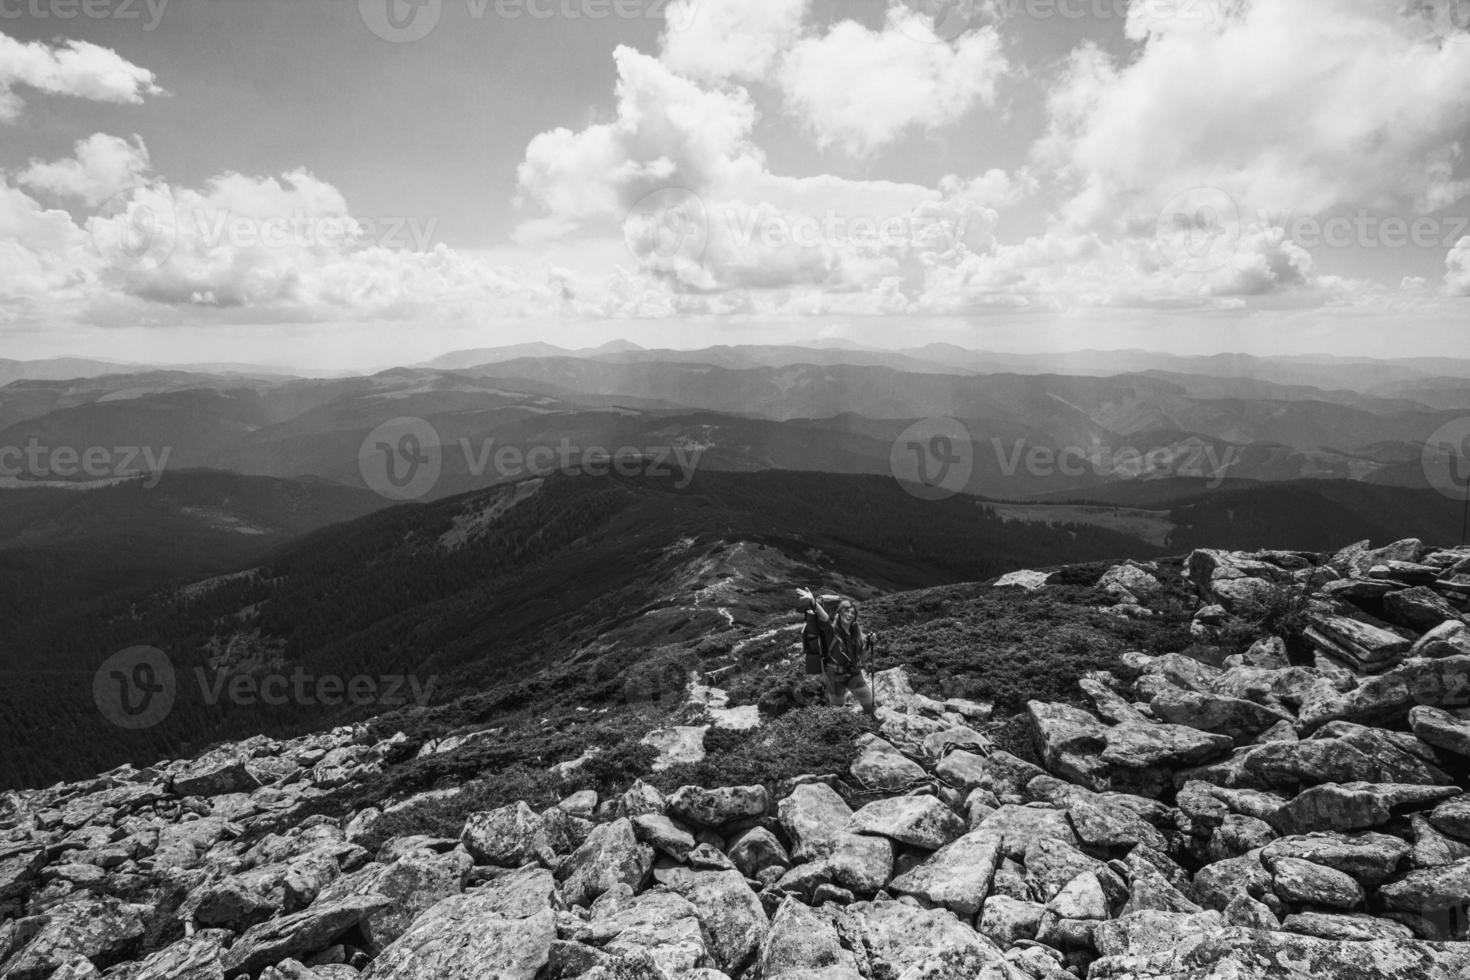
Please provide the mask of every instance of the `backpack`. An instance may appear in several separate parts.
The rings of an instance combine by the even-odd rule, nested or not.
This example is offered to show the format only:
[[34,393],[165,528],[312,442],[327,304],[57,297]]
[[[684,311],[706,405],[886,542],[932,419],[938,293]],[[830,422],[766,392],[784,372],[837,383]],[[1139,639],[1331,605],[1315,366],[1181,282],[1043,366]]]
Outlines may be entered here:
[[823,649],[822,632],[817,618],[811,611],[807,611],[801,639],[804,658],[804,670],[807,675],[819,675],[823,673]]
[[831,638],[827,650],[826,662],[831,665],[834,674],[841,676],[852,676],[859,673],[864,656],[871,653],[873,646],[872,637],[864,634],[860,643],[855,636],[860,630],[855,622],[849,630],[832,629],[830,634]]

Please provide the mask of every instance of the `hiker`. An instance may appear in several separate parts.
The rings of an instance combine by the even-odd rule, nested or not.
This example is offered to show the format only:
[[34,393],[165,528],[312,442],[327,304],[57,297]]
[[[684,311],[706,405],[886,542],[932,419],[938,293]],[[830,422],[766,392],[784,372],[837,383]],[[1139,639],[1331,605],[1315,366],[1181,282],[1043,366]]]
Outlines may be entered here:
[[[803,638],[808,673],[813,673],[813,651],[817,654],[829,704],[839,707],[845,704],[847,694],[851,693],[869,716],[877,714],[874,699],[867,677],[862,668],[862,659],[869,642],[858,622],[856,605],[847,598],[822,596],[823,600],[836,601],[835,613],[829,613],[823,603],[808,589],[797,589],[797,593],[806,603],[807,626]],[[811,643],[813,631],[817,642]]]

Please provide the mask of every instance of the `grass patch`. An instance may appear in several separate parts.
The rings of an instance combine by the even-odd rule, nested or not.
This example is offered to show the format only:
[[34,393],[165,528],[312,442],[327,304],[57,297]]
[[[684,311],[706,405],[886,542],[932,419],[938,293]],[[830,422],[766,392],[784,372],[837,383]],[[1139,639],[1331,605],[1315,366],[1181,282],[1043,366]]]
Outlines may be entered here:
[[846,773],[855,756],[855,741],[870,728],[863,717],[849,710],[824,706],[797,708],[751,732],[710,729],[705,738],[706,758],[698,763],[677,765],[646,778],[661,790],[672,791],[685,784],[712,787],[761,784],[769,786],[801,774]]

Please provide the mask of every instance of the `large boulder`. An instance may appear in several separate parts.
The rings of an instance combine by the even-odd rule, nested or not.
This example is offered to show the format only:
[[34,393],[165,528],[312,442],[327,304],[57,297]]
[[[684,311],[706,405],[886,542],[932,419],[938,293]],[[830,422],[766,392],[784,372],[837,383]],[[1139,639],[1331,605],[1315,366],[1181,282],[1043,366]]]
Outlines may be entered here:
[[1404,735],[1335,721],[1321,728],[1313,737],[1296,741],[1278,741],[1240,749],[1227,760],[1189,772],[1189,777],[1228,787],[1256,788],[1290,792],[1325,783],[1357,781],[1435,785],[1447,785],[1451,779],[1432,762],[1432,753],[1411,737],[1406,744]]
[[676,867],[657,870],[655,876],[658,882],[689,901],[695,909],[708,937],[707,946],[718,968],[729,975],[738,975],[756,956],[769,928],[767,916],[761,902],[739,871],[696,871],[686,868]]
[[962,836],[967,830],[966,821],[936,797],[925,795],[886,798],[867,804],[854,814],[847,828],[856,833],[880,835],[900,843],[930,851],[936,850]]
[[1333,720],[1344,720],[1360,724],[1393,727],[1405,724],[1410,710],[1419,705],[1450,708],[1470,706],[1470,655],[1454,655],[1436,659],[1412,658],[1381,675],[1364,679],[1357,687],[1335,699],[1300,711],[1300,722],[1311,729]]
[[1001,951],[971,928],[943,909],[922,909],[900,902],[851,904],[842,914],[845,932],[859,942],[870,964],[869,975],[940,980],[1009,976]]
[[390,907],[394,900],[380,895],[370,894],[349,896],[330,902],[319,902],[302,911],[260,923],[241,935],[224,955],[225,974],[257,973],[265,967],[287,958],[304,959],[322,950],[369,917]]
[[1395,875],[1411,851],[1411,846],[1399,838],[1379,833],[1343,834],[1331,831],[1278,838],[1263,848],[1262,859],[1270,867],[1278,859],[1287,858],[1308,861],[1346,874],[1365,886],[1375,887]]
[[1274,880],[1275,893],[1286,903],[1311,905],[1331,909],[1351,910],[1361,904],[1364,898],[1363,889],[1355,880],[1343,873],[1311,862],[1294,858],[1278,857],[1270,862]]
[[194,796],[209,797],[240,792],[251,792],[260,785],[259,780],[247,768],[246,759],[239,756],[221,755],[201,759],[187,766],[175,776],[172,782],[172,790],[180,796]]
[[1464,794],[1439,804],[1429,816],[1430,822],[1441,832],[1463,841],[1470,841],[1470,794]]
[[1193,692],[1171,687],[1155,694],[1150,703],[1153,714],[1163,721],[1228,736],[1237,743],[1247,742],[1277,723],[1293,719],[1284,711],[1250,701],[1224,695]]
[[1402,660],[1409,652],[1412,641],[1386,629],[1345,616],[1319,613],[1310,616],[1305,636],[1324,652],[1350,663],[1358,670],[1368,672],[1379,672]]
[[1103,957],[1121,961],[1125,959],[1139,960],[1168,954],[1176,943],[1220,932],[1224,924],[1219,912],[1213,911],[1186,913],[1155,911],[1143,911],[1125,914],[1114,920],[1100,924],[1094,931],[1094,942],[1097,950]]
[[854,780],[869,790],[888,793],[899,793],[927,780],[928,775],[922,766],[902,754],[891,744],[875,735],[865,734],[857,741],[857,757],[851,765],[851,770]]
[[731,822],[761,817],[765,815],[769,807],[769,797],[764,786],[723,787],[711,789],[691,785],[681,787],[668,799],[668,810],[671,814],[698,826],[716,828]]
[[[615,955],[630,958],[645,956],[667,977],[693,976],[696,970],[709,966],[710,957],[705,934],[694,904],[671,891],[652,890],[635,897],[630,894],[610,893],[593,907],[590,925],[592,942]],[[638,978],[647,975],[635,973]]]
[[1463,860],[1450,865],[1413,871],[1379,889],[1378,898],[1386,910],[1419,913],[1434,912],[1451,909],[1460,910],[1470,905],[1470,860]]
[[409,929],[379,955],[362,975],[362,980],[473,980],[494,975],[498,980],[532,980],[547,963],[552,942],[556,939],[556,918],[551,906],[556,886],[550,871],[526,867],[472,891],[445,899],[418,916]]
[[1357,942],[1385,939],[1414,940],[1414,933],[1408,926],[1390,920],[1362,914],[1350,915],[1309,911],[1288,915],[1279,925],[1283,931],[1326,939]]
[[1430,588],[1420,585],[1386,594],[1383,601],[1384,614],[1387,619],[1396,624],[1413,630],[1418,633],[1424,633],[1449,621],[1460,621],[1460,615],[1446,600]]
[[39,847],[27,844],[8,848],[0,848],[0,902],[23,896],[29,889],[37,873],[46,863],[45,851]]
[[441,854],[426,852],[406,855],[389,864],[374,863],[359,871],[338,879],[326,887],[318,898],[318,902],[329,902],[355,894],[377,894],[394,900],[391,907],[369,915],[362,923],[364,935],[374,946],[386,946],[399,938],[422,913],[447,898],[461,893],[472,866],[471,858],[461,850]]
[[896,893],[913,895],[935,905],[944,906],[965,917],[972,917],[979,911],[989,892],[992,878],[1003,852],[1003,836],[991,832],[974,831],[939,849],[923,862],[893,880],[889,885],[889,890]]
[[556,859],[541,818],[524,800],[495,810],[471,813],[464,823],[460,839],[467,851],[479,862],[515,869],[532,861],[540,861],[548,866],[554,866]]
[[1223,912],[1237,896],[1246,895],[1259,901],[1273,893],[1273,876],[1263,864],[1258,851],[1237,858],[1216,862],[1201,869],[1194,878],[1193,888],[1196,901],[1206,908]]
[[778,837],[769,829],[757,826],[743,833],[732,842],[727,852],[729,858],[746,877],[754,879],[759,877],[761,871],[770,868],[787,869],[792,859]]
[[562,883],[562,893],[567,904],[586,905],[616,885],[625,884],[637,889],[647,877],[654,860],[652,848],[638,841],[630,820],[624,818],[595,827],[584,843],[557,868],[556,876]]
[[862,976],[853,965],[852,954],[844,950],[836,930],[831,921],[795,899],[788,898],[781,903],[771,922],[768,936],[761,950],[759,962],[759,976],[767,980],[861,980]]
[[1186,726],[1137,722],[1108,726],[1086,711],[1068,705],[1030,701],[1027,707],[1038,751],[1049,771],[1094,790],[1118,790],[1157,797],[1167,783],[1169,770],[1197,764],[1229,750],[1234,744],[1229,736],[1196,730]]
[[181,940],[145,958],[131,970],[118,974],[130,980],[223,980],[223,947],[217,938],[200,936]]
[[1378,980],[1459,980],[1470,972],[1470,944],[1438,944],[1404,940],[1349,942],[1327,940],[1284,932],[1231,928],[1182,938],[1164,931],[1154,941],[1171,943],[1168,949],[1142,956],[1135,953],[1107,956],[1093,963],[1089,976],[1095,980],[1131,978],[1135,980],[1223,980],[1228,977],[1255,980],[1345,980],[1350,977]]
[[1066,809],[1052,806],[1006,804],[988,814],[972,828],[970,835],[988,835],[1000,838],[1004,855],[1019,860],[1024,856],[1030,844],[1038,840],[1052,840],[1075,846],[1081,846]]
[[1360,782],[1326,784],[1305,790],[1274,813],[1269,821],[1285,836],[1328,830],[1347,831],[1368,829],[1388,823],[1395,815],[1428,808],[1459,793],[1458,788],[1401,784],[1385,784]]
[[676,824],[673,820],[661,813],[647,813],[634,816],[632,822],[635,834],[638,840],[680,862],[686,861],[697,845],[696,838],[690,831]]
[[1416,736],[1427,743],[1460,756],[1470,757],[1470,721],[1439,708],[1419,705],[1409,712],[1410,725]]
[[1431,629],[1420,637],[1410,650],[1410,657],[1415,658],[1435,658],[1470,655],[1470,627],[1460,620],[1454,619],[1443,623]]
[[24,924],[18,934],[30,933],[30,938],[16,949],[0,971],[7,980],[42,980],[77,958],[82,958],[98,969],[106,968],[125,956],[144,934],[143,909],[122,903],[112,898],[83,897],[65,901]]
[[807,783],[795,787],[791,794],[778,803],[778,818],[791,843],[791,857],[799,863],[823,858],[832,850],[853,816],[853,812],[838,793],[825,783]]

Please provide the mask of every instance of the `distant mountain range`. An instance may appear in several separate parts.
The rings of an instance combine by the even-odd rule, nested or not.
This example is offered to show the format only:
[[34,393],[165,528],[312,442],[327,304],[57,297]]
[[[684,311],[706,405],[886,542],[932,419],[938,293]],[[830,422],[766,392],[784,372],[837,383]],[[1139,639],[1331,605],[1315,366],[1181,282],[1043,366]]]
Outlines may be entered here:
[[[337,671],[432,670],[460,693],[523,669],[697,638],[789,602],[793,582],[832,581],[857,594],[985,578],[1020,567],[1181,553],[1195,546],[1329,549],[1351,539],[1459,541],[1470,460],[1470,365],[1433,359],[1380,362],[1327,358],[1178,358],[1135,352],[1087,352],[1044,359],[930,347],[897,353],[848,347],[725,347],[684,353],[617,344],[571,353],[540,345],[448,355],[432,366],[401,367],[363,376],[300,378],[251,369],[182,370],[72,361],[0,367],[31,376],[0,385],[0,652],[9,709],[28,731],[91,732],[65,742],[79,773],[128,757],[177,753],[260,721],[197,703],[162,729],[134,737],[103,730],[85,692],[93,668],[112,652],[138,643],[161,647],[187,665],[246,670],[270,664]],[[58,761],[0,772],[0,783],[55,779]],[[38,759],[34,746],[0,742],[0,760]],[[691,605],[669,599],[697,580],[710,599]],[[288,731],[306,720],[286,710],[271,721]]]

